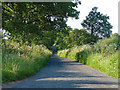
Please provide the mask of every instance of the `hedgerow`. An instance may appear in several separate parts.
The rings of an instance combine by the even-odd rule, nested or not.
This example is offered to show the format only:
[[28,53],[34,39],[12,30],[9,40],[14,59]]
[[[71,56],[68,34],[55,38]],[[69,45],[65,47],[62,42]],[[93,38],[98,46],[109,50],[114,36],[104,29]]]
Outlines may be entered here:
[[120,64],[118,61],[118,55],[120,47],[120,37],[118,36],[111,36],[113,37],[101,39],[97,41],[97,42],[93,44],[95,45],[83,45],[70,48],[66,50],[64,50],[58,51],[58,55],[61,57],[63,57],[70,58],[79,62],[83,64],[85,64],[97,70],[99,70],[106,73],[111,76],[118,78],[120,78],[119,74],[118,73],[118,67]]
[[25,44],[20,45],[20,44],[15,42],[11,40],[7,40],[3,43],[2,52],[2,82],[4,83],[6,82],[19,80],[30,76],[35,74],[36,72],[40,71],[41,68],[46,65],[52,53],[43,45],[33,45],[29,46]]

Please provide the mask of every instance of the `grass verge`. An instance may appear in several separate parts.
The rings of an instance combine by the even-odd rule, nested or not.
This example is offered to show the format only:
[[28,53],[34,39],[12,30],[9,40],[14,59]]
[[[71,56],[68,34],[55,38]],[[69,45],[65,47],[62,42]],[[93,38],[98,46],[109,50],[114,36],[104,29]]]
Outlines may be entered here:
[[40,71],[40,69],[46,65],[48,61],[52,54],[52,52],[48,50],[45,46],[41,45],[34,45],[30,47],[30,46],[23,44],[25,45],[19,45],[18,43],[14,42],[6,41],[3,46],[2,51],[2,83],[6,83],[12,81],[20,80],[28,77],[31,76]]
[[119,57],[118,58],[120,51],[119,46],[120,48],[120,42],[118,38],[119,37],[110,37],[112,38],[107,38],[100,40],[96,43],[93,45],[87,45],[77,46],[66,50],[58,51],[58,55],[61,57],[70,58],[79,62],[83,64],[85,64],[95,69],[105,73],[116,78],[120,78],[120,74],[118,66],[120,66]]

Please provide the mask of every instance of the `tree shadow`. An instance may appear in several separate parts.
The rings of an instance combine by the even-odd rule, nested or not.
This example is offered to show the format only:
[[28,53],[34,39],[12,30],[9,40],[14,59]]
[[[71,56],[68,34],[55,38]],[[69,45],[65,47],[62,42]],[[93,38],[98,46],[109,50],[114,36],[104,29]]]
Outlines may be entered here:
[[87,73],[83,71],[82,72],[80,71],[81,67],[81,65],[84,65],[82,64],[77,62],[70,59],[65,58],[61,58],[56,55],[53,56],[52,56],[48,63],[48,65],[41,69],[40,72],[36,73],[36,75],[32,77],[28,80],[21,83],[13,87],[14,88],[89,88],[87,87],[92,88],[109,88],[113,86],[111,85],[115,86],[112,88],[117,88],[118,82],[114,80],[117,80],[106,75],[104,75],[98,72],[100,74],[93,74]]

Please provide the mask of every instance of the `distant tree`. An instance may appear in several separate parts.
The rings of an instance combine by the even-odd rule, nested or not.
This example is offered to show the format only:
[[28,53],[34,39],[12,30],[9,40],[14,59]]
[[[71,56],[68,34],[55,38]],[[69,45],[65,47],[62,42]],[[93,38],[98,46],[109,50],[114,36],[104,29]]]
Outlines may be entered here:
[[83,29],[78,30],[80,29],[74,29],[71,33],[70,31],[69,37],[71,41],[71,46],[74,45],[72,46],[76,45],[79,46],[80,45],[89,43],[90,39],[90,34],[86,31]]
[[[95,7],[94,8],[93,7],[91,11],[88,15],[87,17],[86,15],[86,19],[80,24],[90,33],[91,33],[91,41],[95,41],[100,38],[109,37],[110,37],[110,36],[112,32],[110,29],[112,28],[112,25],[108,22],[109,16],[101,14],[100,12],[97,12],[97,9],[99,8]],[[94,37],[95,35],[95,39]]]
[[87,31],[83,30],[85,29],[79,29],[81,30],[77,29],[72,30],[74,29],[69,29],[70,31],[68,35],[67,33],[67,35],[63,33],[59,34],[59,37],[57,37],[56,42],[55,40],[58,49],[63,49],[67,48],[65,49],[70,48],[74,46],[77,46],[85,44],[90,43],[90,38],[91,40],[90,35]]
[[115,33],[110,36],[113,37],[115,36],[120,37],[120,35],[117,33]]

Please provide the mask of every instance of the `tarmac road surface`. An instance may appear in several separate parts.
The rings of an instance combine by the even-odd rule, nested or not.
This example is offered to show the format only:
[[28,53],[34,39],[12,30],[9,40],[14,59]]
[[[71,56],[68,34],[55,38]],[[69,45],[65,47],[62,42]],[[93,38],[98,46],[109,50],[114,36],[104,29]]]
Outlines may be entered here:
[[[41,71],[37,73],[33,76],[13,85],[11,85],[11,88],[118,88],[118,79],[107,75],[104,73],[93,69],[86,65],[84,65],[73,60],[66,58],[61,58],[55,54],[54,54],[49,61],[47,66],[46,66],[40,70]],[[9,86],[8,84],[7,86]],[[4,86],[5,88],[5,85]]]

